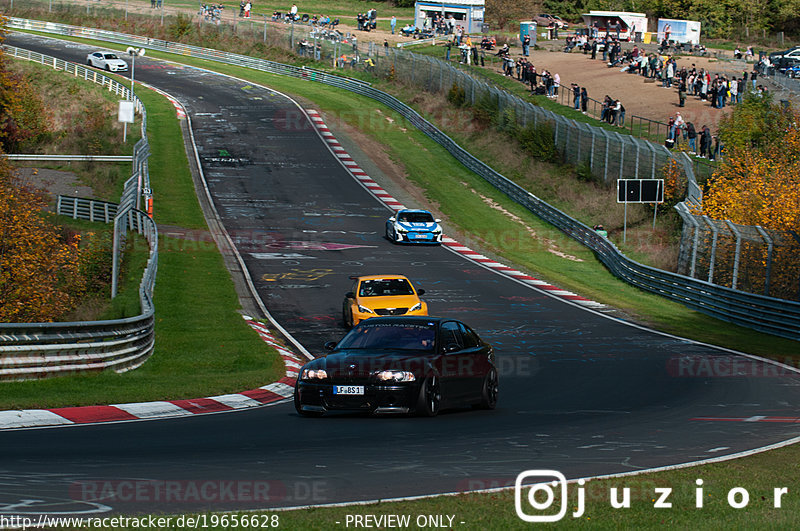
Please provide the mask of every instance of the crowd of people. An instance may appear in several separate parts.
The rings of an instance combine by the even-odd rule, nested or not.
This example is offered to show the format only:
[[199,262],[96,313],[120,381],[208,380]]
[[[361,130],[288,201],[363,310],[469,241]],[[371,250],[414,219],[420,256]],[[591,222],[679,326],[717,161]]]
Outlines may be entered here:
[[219,25],[221,20],[222,12],[225,6],[221,4],[201,4],[199,14],[205,21],[213,23]]
[[[333,19],[329,16],[316,14],[312,15],[307,14],[299,15],[297,5],[293,4],[289,11],[285,13],[274,11],[271,17],[272,21],[282,21],[286,23],[293,22],[298,22],[309,25],[315,28],[334,28],[340,23],[338,18]],[[249,15],[243,14],[240,10],[240,16],[244,16],[244,18],[249,18]],[[249,14],[249,11],[244,12]]]
[[358,13],[356,18],[357,26],[360,31],[370,31],[376,29],[377,25],[377,12],[375,9],[371,9],[364,13]]

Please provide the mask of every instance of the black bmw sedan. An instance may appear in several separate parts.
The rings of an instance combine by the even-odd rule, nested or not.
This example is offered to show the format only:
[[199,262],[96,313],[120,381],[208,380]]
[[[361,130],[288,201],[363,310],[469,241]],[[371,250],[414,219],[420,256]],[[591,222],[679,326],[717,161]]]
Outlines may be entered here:
[[328,411],[360,411],[372,413],[416,413],[423,416],[436,416],[441,409],[472,405],[487,409],[495,409],[498,395],[498,376],[492,347],[481,340],[473,329],[453,318],[407,317],[379,317],[366,320],[354,328],[338,343],[330,342],[324,346],[331,352],[302,366],[294,393],[296,411],[303,416],[318,416]]

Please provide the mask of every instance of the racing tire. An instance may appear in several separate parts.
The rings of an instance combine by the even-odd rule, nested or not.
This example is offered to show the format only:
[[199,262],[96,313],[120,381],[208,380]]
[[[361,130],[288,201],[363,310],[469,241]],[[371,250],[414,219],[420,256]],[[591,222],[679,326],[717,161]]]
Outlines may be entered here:
[[390,233],[389,227],[387,224],[386,231],[386,237],[389,241],[393,243],[397,243],[397,241],[396,234]]
[[496,408],[499,389],[498,375],[495,369],[491,369],[485,378],[482,386],[481,401],[477,406],[481,409],[492,410]]
[[87,60],[86,64],[89,66],[93,67],[93,64],[91,60]]
[[295,389],[293,400],[294,400],[294,404],[296,411],[300,416],[312,418],[315,417],[321,417],[324,413],[320,411],[307,411],[302,409],[299,398],[299,393]]
[[110,72],[110,66],[108,65],[106,65],[105,68],[106,71]]
[[421,387],[417,405],[416,412],[419,416],[430,417],[434,417],[439,413],[441,401],[441,393],[439,379],[436,375],[430,375],[423,383]]
[[354,324],[352,318],[352,313],[348,313],[347,308],[348,304],[346,300],[343,304],[342,315],[342,319],[344,326],[348,329],[353,328]]

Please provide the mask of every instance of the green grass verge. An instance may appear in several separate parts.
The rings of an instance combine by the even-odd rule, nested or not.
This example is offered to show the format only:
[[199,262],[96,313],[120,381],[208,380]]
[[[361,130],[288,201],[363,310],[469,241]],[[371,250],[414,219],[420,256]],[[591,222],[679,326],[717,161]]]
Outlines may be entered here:
[[[584,486],[586,512],[578,518],[571,516],[578,506],[577,485],[569,485],[568,514],[558,524],[558,528],[645,529],[753,529],[766,525],[773,529],[796,529],[800,524],[800,498],[795,487],[800,469],[800,448],[796,445],[732,461],[633,477],[591,481]],[[516,515],[513,489],[492,494],[467,494],[411,501],[336,508],[318,508],[277,513],[282,527],[289,529],[346,529],[347,515],[409,515],[412,523],[410,527],[415,530],[417,517],[428,515],[447,515],[455,517],[451,529],[530,529],[531,525],[520,520]],[[729,492],[736,487],[747,489],[750,503],[742,509],[731,508],[728,501]],[[618,488],[618,499],[622,501],[623,489],[628,488],[630,493],[630,508],[613,509],[609,502],[610,488]],[[672,508],[654,508],[654,500],[659,499],[654,488],[672,488],[669,498]],[[513,483],[514,478],[497,478],[477,483],[473,486],[490,488]],[[781,498],[781,508],[774,508],[774,488],[789,488],[789,492]],[[527,504],[524,490],[523,505],[530,516],[538,513]],[[702,509],[696,506],[697,488],[702,489]],[[557,497],[552,510],[537,514],[555,514],[561,500]],[[697,479],[704,480],[701,487],[696,484]]]

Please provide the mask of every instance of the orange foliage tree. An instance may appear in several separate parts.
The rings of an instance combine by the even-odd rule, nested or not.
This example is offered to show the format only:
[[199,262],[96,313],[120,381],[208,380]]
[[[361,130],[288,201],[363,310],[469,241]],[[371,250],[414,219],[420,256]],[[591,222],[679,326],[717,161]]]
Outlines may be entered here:
[[45,322],[53,320],[74,307],[78,298],[84,291],[84,281],[80,274],[80,260],[79,237],[63,238],[60,229],[44,218],[43,210],[46,205],[42,194],[23,185],[13,174],[7,163],[3,161],[0,165],[0,322]]
[[[7,57],[0,49],[0,144],[6,152],[14,152],[26,141],[45,135],[49,130],[49,115],[39,95],[33,89],[27,79],[22,75],[10,69]],[[0,44],[5,38],[5,18],[0,15]]]
[[714,219],[728,219],[741,225],[756,225],[780,231],[793,230],[800,226],[800,126],[800,115],[791,108],[783,108],[772,103],[769,98],[758,99],[754,95],[721,124],[720,133],[725,150],[725,158],[709,182],[703,200],[703,213]]

